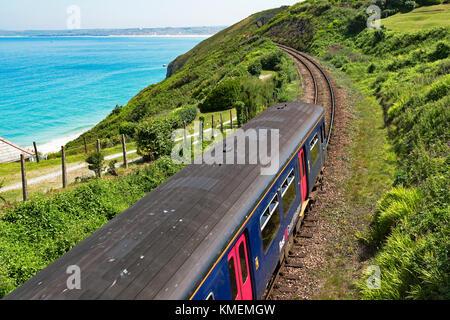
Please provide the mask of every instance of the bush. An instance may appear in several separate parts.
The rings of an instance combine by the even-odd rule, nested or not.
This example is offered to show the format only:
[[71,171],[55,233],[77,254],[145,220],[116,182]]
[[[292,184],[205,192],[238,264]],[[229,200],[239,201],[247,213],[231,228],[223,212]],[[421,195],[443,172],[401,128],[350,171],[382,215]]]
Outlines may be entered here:
[[236,101],[233,106],[236,110],[237,116],[238,127],[241,127],[245,122],[246,124],[247,119],[245,107],[245,104],[241,101]]
[[416,4],[416,2],[414,1],[405,1],[403,5],[400,10],[401,10],[401,12],[405,13],[411,11],[415,8]]
[[437,5],[441,3],[443,1],[441,0],[416,0],[417,3],[422,6],[426,6]]
[[169,120],[164,118],[158,118],[145,121],[139,124],[137,128],[135,137],[136,141],[138,154],[144,157],[145,161],[153,161],[165,155],[170,155],[173,146],[173,142],[171,139],[172,128],[173,123]]
[[277,51],[270,53],[266,55],[261,58],[261,64],[263,69],[265,70],[269,70],[276,71],[276,68],[282,61],[284,54],[282,51],[278,50]]
[[234,103],[238,99],[239,95],[239,90],[240,78],[227,78],[220,82],[209,94],[206,98],[204,102],[199,105],[199,107],[202,113],[205,113],[217,111],[221,111],[231,109]]
[[118,162],[117,160],[113,160],[108,163],[108,173],[112,175],[113,176],[118,176],[117,170],[116,169],[116,165]]
[[419,191],[415,190],[406,189],[402,187],[396,187],[398,188],[391,189],[382,199],[379,203],[373,219],[373,223],[371,227],[370,237],[372,242],[378,243],[386,239],[394,227],[398,224],[400,220],[414,213],[419,205],[421,204],[421,195]]
[[101,177],[101,174],[104,167],[104,157],[102,153],[100,152],[92,152],[85,161],[89,164],[88,169],[94,171],[97,177]]
[[186,106],[184,107],[183,107],[179,110],[175,112],[175,115],[180,118],[182,125],[184,121],[188,124],[195,120],[196,117],[198,113],[198,110],[196,106]]
[[450,48],[447,44],[443,42],[439,42],[436,46],[436,48],[429,56],[430,61],[434,61],[438,60],[445,59],[450,56]]
[[430,88],[426,94],[426,98],[427,100],[436,101],[444,97],[450,93],[450,75],[448,75],[442,79],[441,80],[434,83],[433,84]]
[[254,76],[259,76],[261,73],[262,69],[262,65],[260,60],[258,60],[256,61],[250,65],[249,64],[248,71],[249,73]]
[[365,12],[360,10],[355,14],[347,20],[347,33],[351,35],[360,33],[363,30],[367,27],[367,22],[368,16]]
[[119,133],[131,138],[133,138],[134,137],[137,125],[136,123],[130,122],[122,122],[119,128]]

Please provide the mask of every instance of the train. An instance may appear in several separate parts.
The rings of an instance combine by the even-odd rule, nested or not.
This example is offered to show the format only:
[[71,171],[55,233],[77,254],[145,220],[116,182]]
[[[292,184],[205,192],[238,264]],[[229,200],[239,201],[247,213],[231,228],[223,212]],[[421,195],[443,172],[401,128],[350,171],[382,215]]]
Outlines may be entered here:
[[[326,160],[325,114],[322,106],[296,102],[288,102],[269,107],[239,129],[245,132],[252,130],[277,130],[279,135],[278,158],[278,170],[272,174],[260,174],[264,164],[253,162],[248,148],[240,155],[233,133],[226,138],[226,146],[223,150],[224,155],[243,156],[249,161],[236,164],[219,163],[209,164],[189,164],[154,190],[8,295],[7,300],[172,300],[257,300],[262,299],[276,269],[286,254],[287,245],[300,225],[307,203]],[[79,286],[69,286],[72,275],[73,265],[79,272]],[[250,135],[246,140],[250,146],[257,143]]]

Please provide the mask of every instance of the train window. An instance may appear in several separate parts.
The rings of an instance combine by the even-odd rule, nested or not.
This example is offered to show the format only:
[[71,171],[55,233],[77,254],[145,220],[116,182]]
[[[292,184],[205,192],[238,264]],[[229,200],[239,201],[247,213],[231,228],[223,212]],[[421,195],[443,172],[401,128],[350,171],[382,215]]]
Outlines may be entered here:
[[301,178],[305,177],[306,175],[306,171],[304,157],[304,152],[301,159],[302,160],[300,160],[302,168]]
[[296,193],[295,176],[294,169],[292,169],[285,181],[283,183],[281,188],[282,194],[283,214],[285,218],[290,209],[296,197]]
[[247,267],[247,263],[245,250],[244,243],[242,242],[239,247],[239,255],[241,271],[242,279],[242,283],[246,283],[248,276]]
[[230,281],[232,297],[234,299],[236,299],[238,295],[237,282],[235,270],[234,256],[228,261],[228,265],[230,277]]
[[207,297],[205,300],[215,300],[214,294],[212,291]]
[[317,160],[319,156],[319,143],[318,134],[316,133],[310,143],[311,161],[312,165],[314,165]]
[[278,197],[278,193],[272,200],[271,202],[264,212],[260,219],[260,223],[262,235],[262,239],[264,251],[266,253],[272,241],[275,237],[280,226],[279,202]]

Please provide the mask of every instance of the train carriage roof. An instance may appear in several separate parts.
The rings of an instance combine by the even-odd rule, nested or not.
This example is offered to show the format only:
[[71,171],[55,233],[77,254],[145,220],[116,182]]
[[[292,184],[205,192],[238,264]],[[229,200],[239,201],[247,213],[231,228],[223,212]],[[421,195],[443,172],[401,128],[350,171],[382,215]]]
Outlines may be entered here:
[[[261,164],[246,164],[200,165],[192,164],[187,166],[153,191],[102,227],[96,232],[7,296],[6,299],[187,299],[212,266],[275,177],[261,175]],[[243,126],[243,130],[259,128],[280,129],[280,166],[286,163],[323,114],[322,107],[301,103],[287,103],[269,108]],[[70,265],[79,265],[81,272],[81,290],[67,290],[67,269]],[[227,138],[227,152],[236,152],[236,144],[231,143],[234,134]]]

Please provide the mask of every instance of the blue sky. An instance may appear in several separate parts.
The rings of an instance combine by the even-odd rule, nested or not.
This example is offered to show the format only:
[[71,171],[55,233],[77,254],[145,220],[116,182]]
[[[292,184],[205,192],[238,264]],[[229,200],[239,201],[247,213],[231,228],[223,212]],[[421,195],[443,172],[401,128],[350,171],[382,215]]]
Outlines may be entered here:
[[67,8],[72,5],[77,5],[81,11],[81,28],[124,28],[147,27],[166,27],[230,25],[239,21],[253,13],[263,10],[278,7],[284,5],[291,5],[301,0],[0,0],[0,29],[7,30],[22,30],[67,29]]

